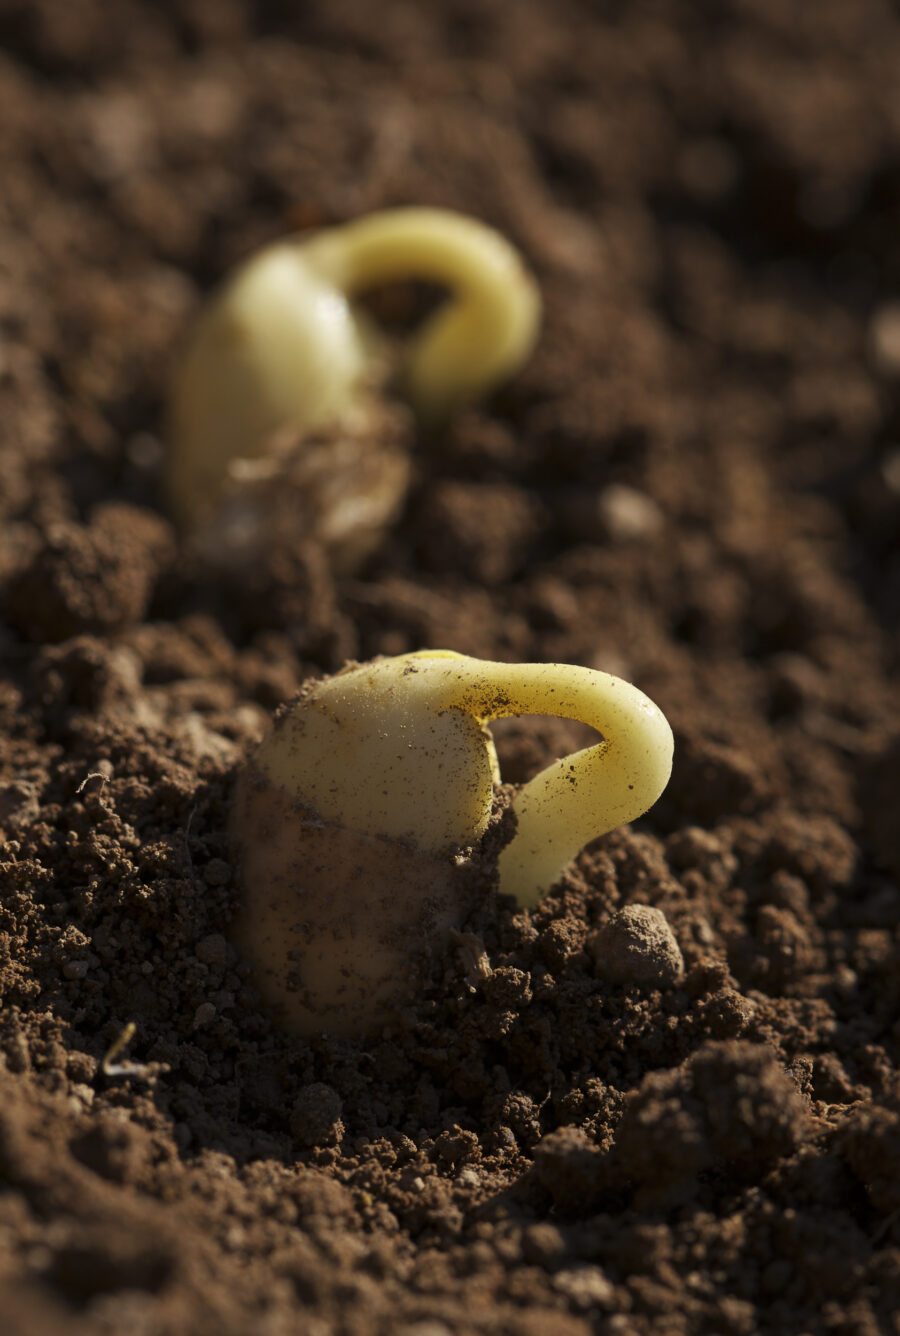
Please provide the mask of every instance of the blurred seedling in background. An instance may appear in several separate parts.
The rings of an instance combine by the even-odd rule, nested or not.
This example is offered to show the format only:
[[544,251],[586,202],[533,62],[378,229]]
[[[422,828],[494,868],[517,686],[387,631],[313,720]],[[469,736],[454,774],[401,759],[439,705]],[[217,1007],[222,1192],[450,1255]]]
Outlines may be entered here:
[[[540,296],[517,251],[491,227],[457,213],[428,208],[402,208],[383,212],[306,237],[288,237],[254,254],[230,276],[201,313],[179,359],[172,386],[169,419],[168,484],[173,507],[184,530],[202,538],[207,549],[242,551],[280,519],[324,543],[336,568],[352,569],[374,548],[402,505],[410,478],[408,414],[386,389],[393,380],[421,427],[437,428],[461,406],[481,397],[519,370],[535,345],[540,319]],[[447,299],[398,350],[376,327],[356,299],[378,286],[409,279],[425,280],[447,289]]]
[[135,1021],[129,1021],[107,1050],[101,1062],[101,1072],[108,1080],[121,1079],[132,1079],[139,1080],[152,1084],[162,1075],[170,1070],[168,1064],[157,1062],[146,1064],[125,1059],[124,1055],[134,1037],[137,1027]]
[[238,780],[232,830],[242,871],[243,901],[233,929],[233,939],[253,968],[262,995],[288,1028],[300,1034],[364,1035],[385,1024],[417,993],[428,956],[443,954],[486,884],[480,845],[491,820],[493,788],[501,779],[488,721],[509,715],[540,714],[579,720],[601,733],[603,741],[556,761],[523,786],[512,801],[517,829],[496,863],[499,891],[533,907],[587,842],[640,815],[656,801],[671,775],[672,731],[659,709],[634,686],[602,672],[561,664],[502,664],[442,651],[426,651],[349,668],[310,686],[285,707]]

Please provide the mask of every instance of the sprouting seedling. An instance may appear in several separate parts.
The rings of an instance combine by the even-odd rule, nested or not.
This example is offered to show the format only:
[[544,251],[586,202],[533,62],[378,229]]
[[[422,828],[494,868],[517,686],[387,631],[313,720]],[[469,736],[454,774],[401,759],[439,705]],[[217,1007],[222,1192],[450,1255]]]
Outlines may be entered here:
[[129,1021],[107,1050],[101,1062],[101,1071],[106,1078],[138,1079],[152,1083],[161,1075],[169,1071],[168,1063],[142,1063],[125,1060],[120,1061],[135,1035],[137,1027],[135,1021]]
[[535,904],[587,842],[640,815],[657,800],[670,776],[673,746],[671,729],[658,707],[632,685],[601,672],[563,664],[503,664],[441,651],[424,651],[354,667],[313,685],[283,710],[238,782],[234,820],[244,882],[244,904],[235,926],[235,942],[256,970],[262,993],[295,1032],[362,1033],[384,1020],[415,987],[417,962],[428,949],[444,950],[450,930],[460,927],[472,900],[471,858],[488,826],[499,767],[487,723],[514,714],[544,714],[575,719],[595,727],[604,741],[556,761],[521,788],[514,800],[517,830],[498,858],[499,888],[527,907]]
[[[224,485],[242,472],[240,462],[265,457],[277,432],[287,428],[312,430],[340,422],[365,400],[366,388],[383,376],[390,360],[386,342],[353,299],[370,288],[400,279],[422,278],[447,287],[449,298],[404,346],[397,371],[402,391],[420,421],[431,427],[443,421],[461,404],[480,397],[517,370],[533,349],[539,323],[540,303],[537,289],[515,249],[491,227],[454,212],[428,208],[401,208],[382,212],[305,237],[289,237],[266,247],[238,267],[201,314],[176,369],[170,404],[169,484],[173,505],[187,529],[213,510]],[[393,462],[383,485],[367,477],[366,486],[384,491],[378,502],[389,523],[407,487],[407,472]]]

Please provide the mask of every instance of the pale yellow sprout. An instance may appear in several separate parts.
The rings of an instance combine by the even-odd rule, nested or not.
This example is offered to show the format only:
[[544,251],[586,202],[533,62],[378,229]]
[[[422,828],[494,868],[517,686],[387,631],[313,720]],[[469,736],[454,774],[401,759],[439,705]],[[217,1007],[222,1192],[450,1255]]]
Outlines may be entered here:
[[[482,396],[518,369],[533,349],[541,307],[537,289],[514,248],[493,229],[469,217],[435,208],[401,208],[376,214],[305,237],[290,237],[264,248],[236,270],[202,312],[178,362],[170,402],[169,484],[172,502],[184,526],[192,527],[214,511],[223,488],[247,475],[247,462],[268,455],[274,438],[288,430],[315,431],[356,413],[372,387],[393,370],[417,418],[428,425],[438,424],[462,404]],[[448,289],[448,299],[401,348],[399,367],[392,368],[388,345],[353,300],[367,290],[398,279],[429,280]],[[407,474],[391,457],[384,481],[368,476],[364,488],[378,495],[375,507],[384,526],[393,517],[407,486]],[[349,469],[344,493],[356,485]]]
[[297,1032],[363,1033],[389,1016],[416,983],[417,961],[425,951],[444,948],[450,929],[462,924],[473,894],[472,864],[491,817],[493,787],[500,777],[487,723],[504,715],[544,714],[581,720],[601,733],[604,741],[555,762],[524,786],[513,800],[517,830],[499,857],[499,889],[533,906],[587,842],[643,813],[660,796],[671,771],[672,733],[661,711],[635,687],[607,674],[571,665],[495,663],[441,651],[426,651],[354,667],[314,685],[283,711],[239,782],[233,825],[243,866],[244,904],[234,930],[238,944],[256,969],[264,996]]

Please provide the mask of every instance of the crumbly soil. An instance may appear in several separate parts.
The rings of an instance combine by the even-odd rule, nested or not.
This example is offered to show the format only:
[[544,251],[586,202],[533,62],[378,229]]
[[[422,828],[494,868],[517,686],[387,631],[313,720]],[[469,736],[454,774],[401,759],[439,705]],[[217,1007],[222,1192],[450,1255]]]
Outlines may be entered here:
[[[900,635],[900,197],[900,20],[887,1],[444,0],[374,6],[366,0],[0,0],[0,1052],[0,1276],[4,1332],[20,1336],[546,1336],[897,1332],[900,1303]],[[401,1023],[371,1042],[291,1039],[274,1028],[228,935],[240,888],[225,834],[234,770],[274,708],[313,674],[430,645],[503,660],[568,660],[627,676],[661,704],[677,732],[670,790],[645,820],[598,841],[533,913],[490,893]],[[403,515],[362,570],[337,575],[309,531],[280,539],[255,563],[220,570],[191,558],[170,521],[163,484],[163,401],[167,369],[199,300],[230,265],[270,237],[416,201],[471,211],[502,229],[526,252],[546,299],[539,352],[517,380],[415,451],[415,482]],[[517,784],[578,741],[568,725],[525,719],[498,730],[504,779]],[[415,319],[422,292],[396,288],[376,305],[395,324]],[[131,1044],[103,1060],[131,1023]]]

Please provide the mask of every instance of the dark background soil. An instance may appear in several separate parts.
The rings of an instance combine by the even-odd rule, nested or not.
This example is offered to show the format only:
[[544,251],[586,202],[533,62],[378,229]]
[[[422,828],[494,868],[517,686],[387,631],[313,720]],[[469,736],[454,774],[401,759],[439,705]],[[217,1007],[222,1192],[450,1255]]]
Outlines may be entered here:
[[[900,579],[900,270],[900,18],[887,0],[606,0],[440,0],[440,4],[194,0],[0,0],[0,861],[0,1275],[5,1332],[153,1336],[553,1336],[900,1331],[900,720],[896,689]],[[677,731],[677,764],[668,794],[642,823],[602,839],[533,915],[488,901],[472,926],[487,954],[452,952],[409,1022],[375,1043],[301,1042],[274,1032],[226,935],[237,891],[225,834],[233,769],[274,708],[311,674],[428,645],[509,660],[570,660],[625,675],[661,703]],[[304,533],[252,568],[216,575],[180,551],[162,491],[161,413],[167,367],[199,299],[238,257],[289,228],[325,225],[383,205],[422,202],[475,212],[520,244],[542,283],[547,319],[537,356],[517,380],[417,455],[417,481],[402,519],[363,571],[338,580]],[[609,981],[584,947],[588,932],[630,902],[660,907],[675,931],[688,969],[681,985]],[[503,731],[504,778],[517,783],[570,744],[565,726],[522,722]],[[125,1073],[104,1075],[103,1054],[135,1022]]]

